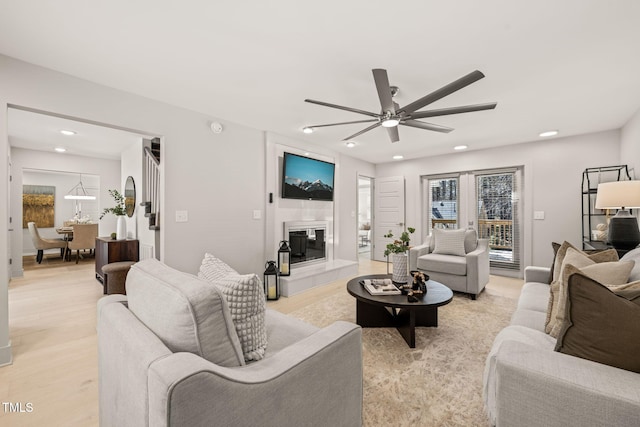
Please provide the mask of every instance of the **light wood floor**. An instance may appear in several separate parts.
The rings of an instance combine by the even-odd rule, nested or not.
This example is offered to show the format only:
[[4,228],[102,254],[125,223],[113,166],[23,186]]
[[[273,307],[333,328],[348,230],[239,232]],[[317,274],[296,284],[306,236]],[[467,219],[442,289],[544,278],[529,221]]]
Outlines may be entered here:
[[[73,262],[64,262],[51,254],[39,265],[33,261],[34,257],[24,257],[25,276],[11,281],[9,288],[9,322],[13,353],[13,364],[0,368],[0,401],[32,405],[32,412],[8,413],[0,407],[0,426],[98,426],[98,387],[96,313],[96,301],[103,296],[102,287],[95,279],[93,258],[83,260],[77,265]],[[345,290],[347,278],[306,292],[300,295],[267,303],[269,307],[285,313],[300,309],[317,300]],[[522,285],[522,280],[493,276],[485,292],[517,299]],[[386,264],[360,259],[359,274],[386,273]]]

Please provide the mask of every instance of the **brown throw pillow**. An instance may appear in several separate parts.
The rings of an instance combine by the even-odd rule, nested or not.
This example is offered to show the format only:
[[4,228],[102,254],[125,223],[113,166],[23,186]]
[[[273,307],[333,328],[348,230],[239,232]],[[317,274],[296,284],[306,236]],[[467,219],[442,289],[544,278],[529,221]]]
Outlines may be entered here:
[[558,337],[555,350],[562,353],[635,372],[640,373],[640,338],[640,291],[629,299],[617,295],[605,286],[581,273],[575,273],[569,277],[567,291],[566,320]]
[[556,318],[558,314],[558,306],[560,299],[560,294],[562,291],[562,269],[565,264],[570,263],[576,266],[581,267],[595,263],[618,261],[618,254],[614,249],[588,254],[575,248],[573,245],[565,241],[560,247],[557,253],[554,265],[554,279],[551,283],[550,290],[550,295],[545,323],[545,332],[555,337],[557,337],[561,324],[558,324],[554,333],[552,333],[554,326],[556,326]]

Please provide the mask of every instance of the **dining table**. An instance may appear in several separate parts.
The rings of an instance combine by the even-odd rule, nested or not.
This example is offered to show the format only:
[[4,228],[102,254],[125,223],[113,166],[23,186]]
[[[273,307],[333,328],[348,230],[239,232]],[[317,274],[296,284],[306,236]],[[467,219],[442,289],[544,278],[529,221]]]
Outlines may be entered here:
[[58,227],[56,228],[56,232],[61,235],[63,235],[63,241],[64,239],[67,243],[67,247],[65,249],[65,253],[64,260],[69,261],[71,260],[69,248],[68,250],[68,242],[72,240],[73,238],[73,226],[61,226],[63,227]]

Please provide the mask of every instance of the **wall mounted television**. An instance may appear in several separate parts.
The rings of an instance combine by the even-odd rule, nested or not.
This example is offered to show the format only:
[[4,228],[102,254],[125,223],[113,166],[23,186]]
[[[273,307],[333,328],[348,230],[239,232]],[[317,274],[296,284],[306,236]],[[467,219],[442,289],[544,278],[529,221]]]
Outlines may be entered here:
[[289,199],[299,199],[312,200],[333,201],[335,164],[290,153],[285,152],[283,160],[282,189],[282,198]]

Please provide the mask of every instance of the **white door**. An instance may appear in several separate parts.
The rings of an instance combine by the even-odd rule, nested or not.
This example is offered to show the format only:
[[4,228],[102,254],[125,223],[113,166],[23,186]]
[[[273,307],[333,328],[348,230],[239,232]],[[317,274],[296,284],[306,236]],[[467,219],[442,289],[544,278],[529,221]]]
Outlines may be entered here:
[[399,237],[405,228],[405,184],[404,177],[399,176],[397,177],[375,178],[374,207],[375,211],[374,218],[374,238],[373,259],[380,261],[386,261],[384,254],[386,245],[392,241],[383,236],[391,231],[393,235]]

